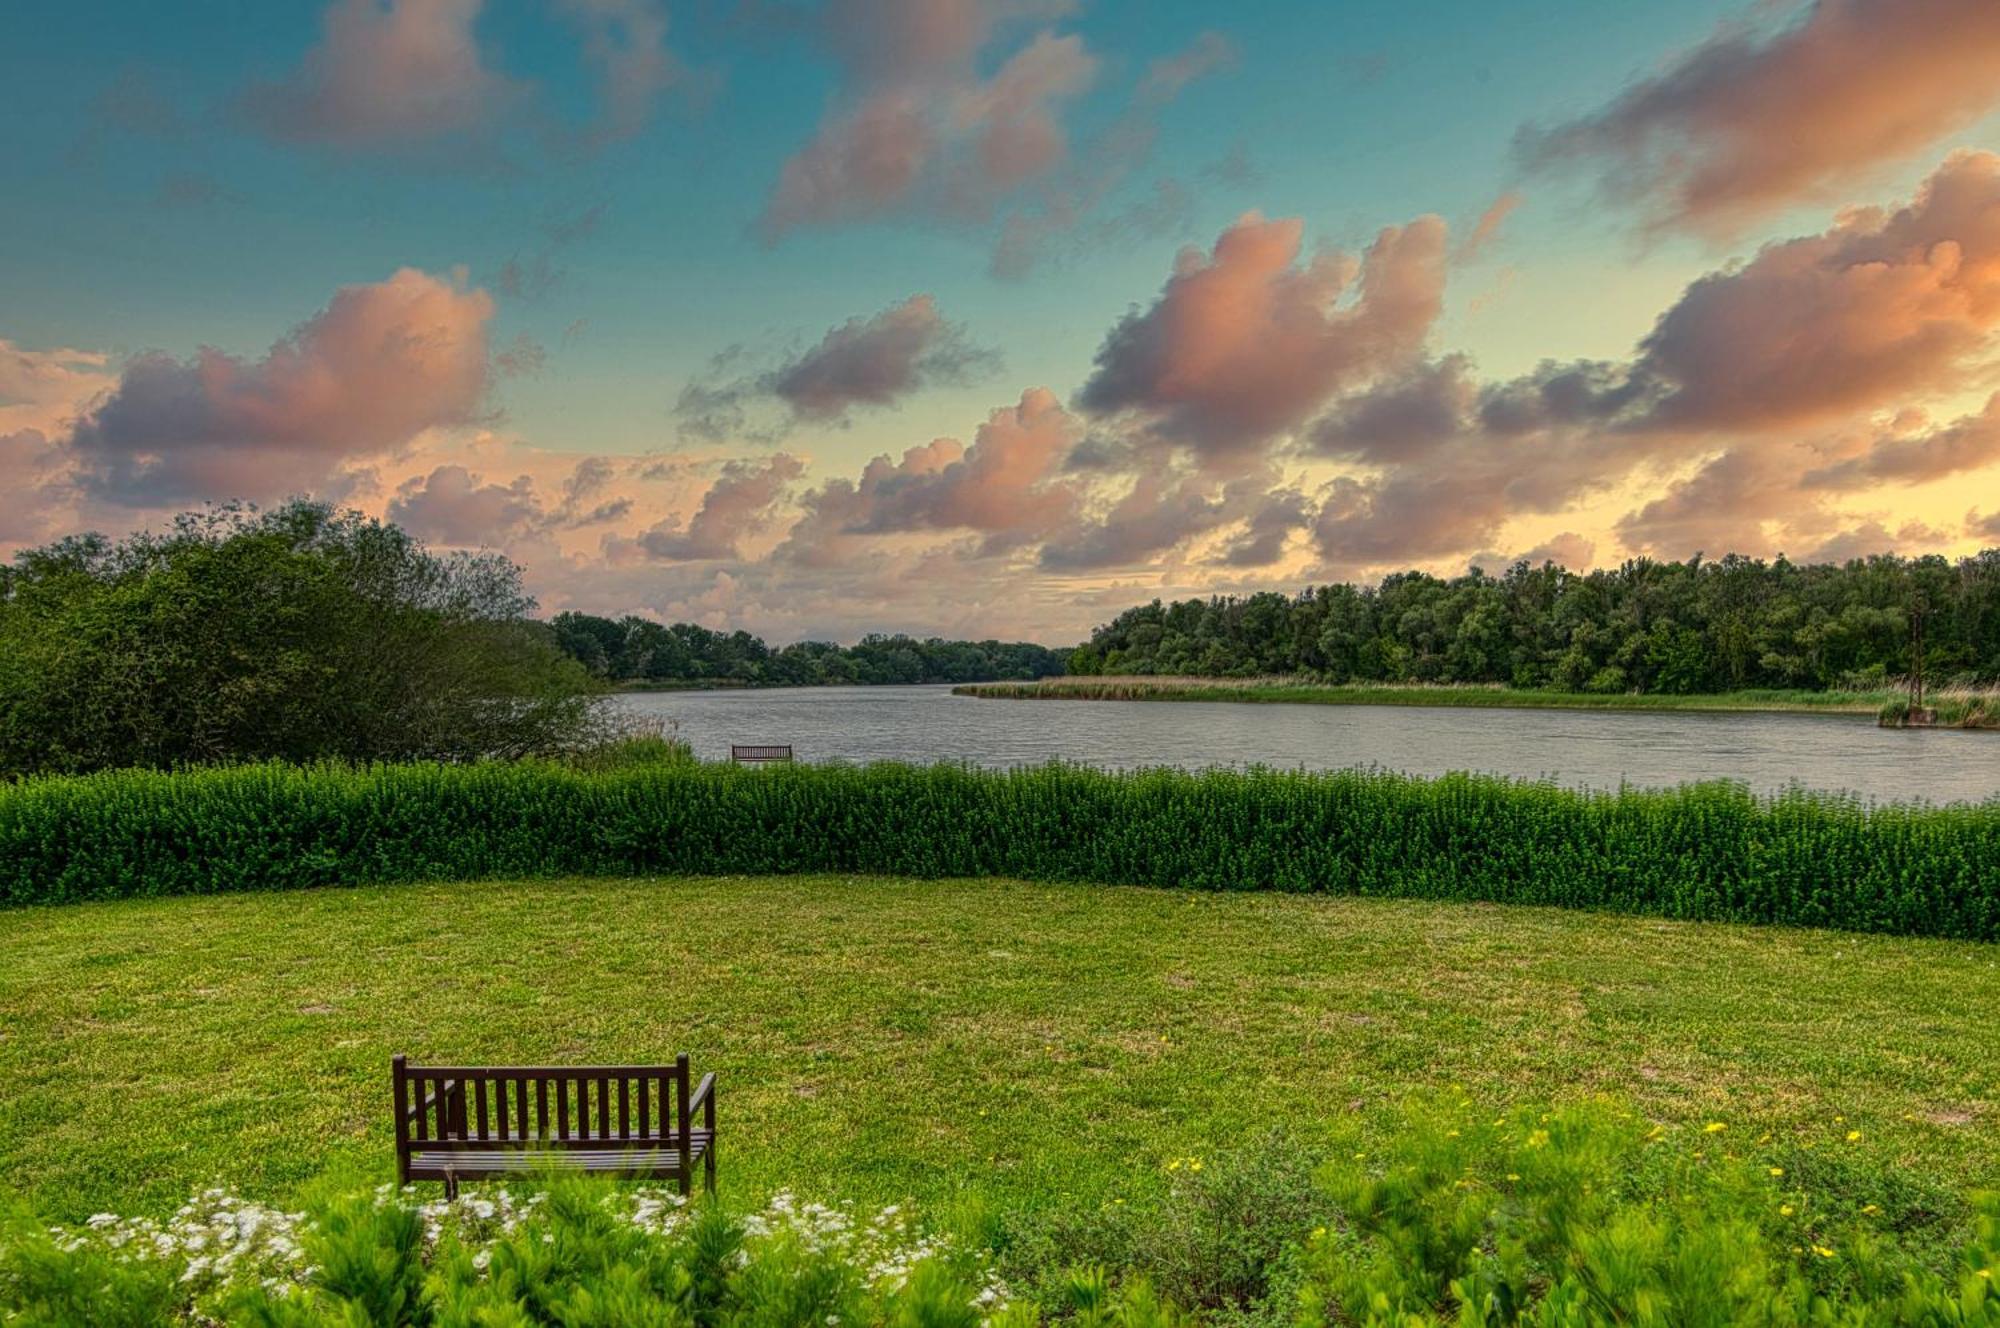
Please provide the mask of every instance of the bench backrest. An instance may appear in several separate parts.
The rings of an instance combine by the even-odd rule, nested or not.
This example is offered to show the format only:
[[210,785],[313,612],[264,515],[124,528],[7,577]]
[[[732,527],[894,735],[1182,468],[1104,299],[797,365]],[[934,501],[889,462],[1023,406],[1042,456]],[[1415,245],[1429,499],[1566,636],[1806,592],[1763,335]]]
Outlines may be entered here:
[[400,1054],[393,1059],[397,1145],[399,1153],[487,1149],[512,1144],[558,1149],[598,1149],[628,1145],[687,1145],[689,1137],[689,1058],[684,1054],[669,1066],[461,1067],[411,1066]]
[[733,761],[744,762],[792,761],[793,757],[793,748],[789,745],[731,745],[731,756]]

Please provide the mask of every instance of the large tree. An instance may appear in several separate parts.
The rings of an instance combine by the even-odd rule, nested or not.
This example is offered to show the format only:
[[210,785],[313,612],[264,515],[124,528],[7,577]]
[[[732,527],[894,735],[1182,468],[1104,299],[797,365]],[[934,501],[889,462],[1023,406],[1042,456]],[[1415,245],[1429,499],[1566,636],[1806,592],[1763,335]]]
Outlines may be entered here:
[[465,759],[556,751],[586,736],[595,725],[598,686],[530,614],[518,567],[495,555],[434,555],[397,527],[301,500],[264,513],[232,507],[181,516],[167,531],[114,542],[97,535],[77,536],[22,555],[0,573],[0,772],[26,773],[255,760]]

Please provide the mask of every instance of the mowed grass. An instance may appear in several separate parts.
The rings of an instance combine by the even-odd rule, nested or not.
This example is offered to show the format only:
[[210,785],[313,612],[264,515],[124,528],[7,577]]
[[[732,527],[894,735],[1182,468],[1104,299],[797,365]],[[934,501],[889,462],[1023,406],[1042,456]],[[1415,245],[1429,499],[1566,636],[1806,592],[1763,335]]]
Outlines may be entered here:
[[1675,1126],[1722,1120],[1745,1146],[1760,1132],[1957,1187],[1999,1184],[2000,947],[1477,905],[963,881],[790,877],[405,886],[24,909],[0,915],[0,1179],[52,1218],[166,1210],[213,1181],[282,1202],[327,1168],[374,1181],[392,1176],[388,1057],[401,1050],[421,1062],[637,1062],[685,1052],[720,1076],[723,1188],[752,1199],[784,1186],[809,1195],[943,1204],[970,1190],[999,1205],[1098,1205],[1157,1193],[1168,1158],[1209,1156],[1282,1125],[1308,1147],[1358,1114],[1371,1130],[1412,1090],[1453,1087],[1494,1106],[1608,1092]]

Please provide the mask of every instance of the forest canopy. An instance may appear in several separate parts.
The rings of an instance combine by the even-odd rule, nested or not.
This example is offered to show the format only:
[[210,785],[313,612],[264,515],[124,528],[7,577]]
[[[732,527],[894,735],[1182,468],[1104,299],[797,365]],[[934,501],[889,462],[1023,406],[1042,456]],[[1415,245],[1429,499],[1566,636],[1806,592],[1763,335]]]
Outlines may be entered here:
[[1160,602],[1132,608],[1098,629],[1067,661],[1073,674],[1144,674],[1231,677],[1298,675],[1329,682],[1476,683],[1582,692],[1691,694],[1742,689],[1878,688],[1912,669],[1912,617],[1922,617],[1926,676],[1935,682],[2000,679],[2000,549],[1959,560],[1881,555],[1837,565],[1805,565],[1737,556],[1681,562],[1642,560],[1581,575],[1555,565],[1518,563],[1496,578],[1477,568],[1450,580],[1415,571],[1393,574],[1374,586],[1326,585],[1291,596],[1273,593]]
[[1030,643],[979,642],[871,634],[852,647],[811,640],[774,648],[746,631],[720,632],[689,623],[664,624],[632,614],[616,619],[579,612],[558,613],[550,624],[563,648],[596,676],[621,683],[799,686],[834,684],[901,684],[1031,680],[1062,673],[1068,651]]

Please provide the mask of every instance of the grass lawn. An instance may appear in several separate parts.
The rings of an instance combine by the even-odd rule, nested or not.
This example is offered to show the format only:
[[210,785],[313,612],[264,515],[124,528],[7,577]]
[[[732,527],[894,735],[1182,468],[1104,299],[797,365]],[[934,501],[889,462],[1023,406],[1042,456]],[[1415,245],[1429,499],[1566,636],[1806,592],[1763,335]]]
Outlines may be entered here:
[[720,1076],[723,1188],[754,1198],[784,1185],[804,1193],[940,1203],[971,1187],[998,1203],[1100,1204],[1159,1188],[1166,1158],[1203,1155],[1283,1124],[1310,1142],[1359,1112],[1370,1123],[1413,1087],[1457,1085],[1492,1104],[1610,1091],[1667,1123],[1731,1122],[1733,1141],[1762,1132],[1958,1187],[1999,1184],[2000,947],[1472,905],[1017,884],[808,877],[409,886],[128,902],[0,913],[0,1176],[51,1217],[166,1210],[213,1180],[280,1201],[328,1166],[374,1180],[391,1175],[388,1057],[400,1049],[420,1061],[644,1061],[684,1050]]
[[1142,700],[1396,706],[1765,712],[1876,715],[1897,693],[1750,689],[1715,694],[1685,695],[1565,692],[1478,685],[1370,684],[1318,685],[1281,678],[1230,679],[1138,676],[1076,676],[1021,682],[968,684],[953,688],[957,694],[996,699]]

